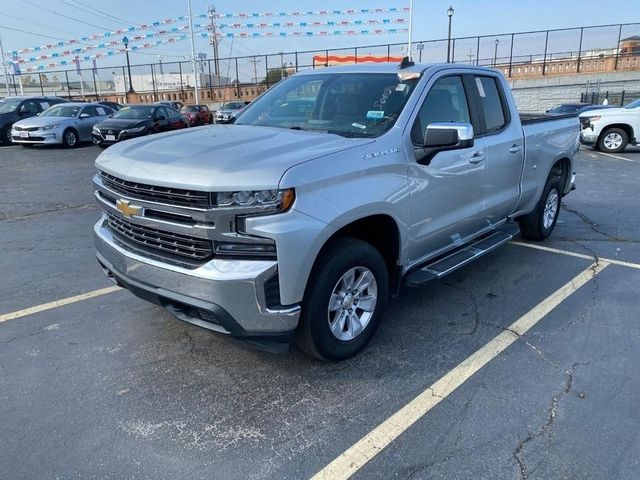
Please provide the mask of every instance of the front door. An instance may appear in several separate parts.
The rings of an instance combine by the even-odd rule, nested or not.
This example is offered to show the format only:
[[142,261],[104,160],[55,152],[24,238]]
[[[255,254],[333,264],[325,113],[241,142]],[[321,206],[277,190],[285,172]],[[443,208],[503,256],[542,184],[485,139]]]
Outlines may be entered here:
[[[412,185],[411,212],[411,225],[409,261],[415,262],[429,254],[462,243],[487,226],[483,216],[482,190],[486,179],[486,142],[478,138],[470,148],[439,152],[427,165],[418,164],[413,158],[409,159],[409,174]],[[473,123],[470,114],[468,97],[461,75],[448,75],[438,78],[428,89],[409,135],[414,149],[422,146],[425,129],[429,124],[440,122]]]

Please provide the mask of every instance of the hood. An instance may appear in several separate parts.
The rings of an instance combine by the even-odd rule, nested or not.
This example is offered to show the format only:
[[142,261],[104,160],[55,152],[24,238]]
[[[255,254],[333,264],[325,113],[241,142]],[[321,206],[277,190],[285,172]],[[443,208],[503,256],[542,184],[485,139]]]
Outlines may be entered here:
[[631,110],[621,107],[602,107],[604,108],[593,109],[579,114],[579,117],[586,117],[600,115],[605,115],[618,114],[628,112]]
[[20,120],[14,123],[14,125],[22,127],[40,127],[55,124],[66,123],[75,121],[78,118],[74,117],[49,117],[35,116]]
[[148,121],[148,119],[125,119],[111,118],[100,122],[95,126],[101,129],[109,129],[120,130],[146,124]]
[[126,180],[161,186],[212,191],[221,190],[265,189],[276,188],[284,172],[290,167],[331,154],[371,143],[374,139],[344,138],[337,135],[314,132],[297,131],[279,128],[237,125],[227,126],[217,125],[189,129],[124,141],[108,148],[96,160],[96,168]]

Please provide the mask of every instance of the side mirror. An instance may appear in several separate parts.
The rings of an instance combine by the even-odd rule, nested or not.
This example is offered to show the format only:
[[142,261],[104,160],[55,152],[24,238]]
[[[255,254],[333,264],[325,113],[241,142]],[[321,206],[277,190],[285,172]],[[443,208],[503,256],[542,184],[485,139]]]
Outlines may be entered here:
[[79,118],[81,119],[85,119],[90,117],[91,116],[87,113],[82,113]]
[[428,165],[430,162],[439,152],[444,151],[471,148],[474,144],[474,138],[473,126],[468,123],[455,123],[433,123],[427,126],[424,137],[423,146],[416,151],[416,161],[421,164]]

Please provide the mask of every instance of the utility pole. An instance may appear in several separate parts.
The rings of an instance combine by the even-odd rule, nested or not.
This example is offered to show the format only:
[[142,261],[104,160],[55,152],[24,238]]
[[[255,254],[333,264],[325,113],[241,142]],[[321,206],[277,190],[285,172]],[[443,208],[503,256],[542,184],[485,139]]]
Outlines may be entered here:
[[208,12],[210,19],[210,24],[209,28],[211,37],[210,43],[213,47],[214,63],[214,73],[217,78],[219,83],[220,74],[219,63],[218,43],[215,19],[215,14],[216,12],[215,7],[210,6]]
[[258,84],[257,69],[257,64],[260,63],[261,59],[256,56],[254,56],[248,61],[253,64],[254,68],[254,80],[256,85]]
[[192,13],[191,0],[188,0],[189,26],[191,49],[192,71],[193,71],[195,87],[195,104],[199,106],[199,93],[198,80],[199,74],[196,63],[197,61],[195,51],[194,35],[193,24],[193,18]]
[[5,80],[5,84],[7,95],[8,96],[10,96],[9,80],[7,67],[4,55],[4,49],[3,51],[2,40],[0,36],[0,59],[2,63],[3,67]]

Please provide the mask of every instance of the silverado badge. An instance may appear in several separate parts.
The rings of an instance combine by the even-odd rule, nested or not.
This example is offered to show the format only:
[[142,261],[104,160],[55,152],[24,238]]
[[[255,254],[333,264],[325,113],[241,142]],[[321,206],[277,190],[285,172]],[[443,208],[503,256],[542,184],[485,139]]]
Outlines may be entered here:
[[116,208],[126,217],[130,217],[135,215],[138,216],[142,213],[143,210],[142,207],[131,205],[128,200],[118,199],[116,202]]

